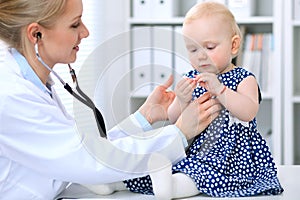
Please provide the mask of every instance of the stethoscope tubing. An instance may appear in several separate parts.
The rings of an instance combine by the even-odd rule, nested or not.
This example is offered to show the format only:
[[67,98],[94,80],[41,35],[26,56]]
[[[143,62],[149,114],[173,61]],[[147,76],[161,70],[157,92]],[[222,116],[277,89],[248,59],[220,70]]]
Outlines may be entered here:
[[95,118],[97,122],[97,126],[101,136],[104,137],[106,137],[106,130],[104,120],[102,115],[98,109],[95,105],[93,101],[83,92],[79,86],[75,71],[71,66],[72,65],[68,64],[72,78],[76,85],[76,91],[80,94],[75,93],[70,86],[72,92],[71,94],[78,100],[93,110],[95,117]]
[[92,100],[83,92],[79,86],[75,71],[71,66],[69,63],[68,65],[73,82],[76,84],[76,91],[79,93],[77,94],[68,83],[64,82],[62,78],[51,68],[45,63],[39,54],[38,48],[38,44],[36,42],[35,47],[36,57],[44,67],[45,67],[59,80],[67,91],[75,98],[85,105],[92,109],[97,123],[97,127],[101,136],[102,137],[106,137],[106,130],[105,126],[104,119],[101,113],[97,108]]

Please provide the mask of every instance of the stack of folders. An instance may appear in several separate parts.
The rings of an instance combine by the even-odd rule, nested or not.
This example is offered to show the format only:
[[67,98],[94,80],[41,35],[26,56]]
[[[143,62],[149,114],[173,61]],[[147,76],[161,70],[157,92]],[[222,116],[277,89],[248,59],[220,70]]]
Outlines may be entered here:
[[228,7],[236,18],[240,18],[249,17],[255,15],[255,0],[227,0],[227,5]]
[[273,60],[273,52],[274,48],[273,39],[273,33],[255,33],[253,34],[246,34],[244,41],[244,46],[243,50],[239,56],[241,58],[238,64],[236,65],[240,65],[248,70],[254,74],[260,86],[261,91],[267,94],[270,94],[272,84],[271,83],[272,71],[277,68],[272,65],[274,65]]
[[158,19],[175,17],[178,15],[179,9],[179,0],[133,0],[133,16],[134,18],[143,19]]
[[221,3],[225,5],[226,5],[236,18],[239,18],[250,17],[254,15],[255,15],[255,9],[256,3],[255,5],[256,0],[199,0],[196,2],[201,3],[199,2],[213,1]]

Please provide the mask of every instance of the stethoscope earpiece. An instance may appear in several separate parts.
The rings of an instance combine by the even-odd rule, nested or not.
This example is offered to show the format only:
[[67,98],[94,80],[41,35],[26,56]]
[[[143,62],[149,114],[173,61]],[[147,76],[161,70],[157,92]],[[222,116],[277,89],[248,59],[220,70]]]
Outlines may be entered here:
[[42,36],[41,32],[37,32],[36,35],[36,36],[39,41],[42,37]]

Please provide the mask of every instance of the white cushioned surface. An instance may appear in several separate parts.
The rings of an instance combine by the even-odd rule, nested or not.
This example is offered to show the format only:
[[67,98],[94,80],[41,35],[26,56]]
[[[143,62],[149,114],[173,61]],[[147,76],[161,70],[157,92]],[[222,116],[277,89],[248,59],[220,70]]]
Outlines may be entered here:
[[[240,198],[230,198],[230,200],[235,200],[239,199],[240,200],[296,200],[300,199],[300,165],[292,165],[288,166],[278,166],[278,176],[281,184],[285,191],[280,195],[272,196],[260,196]],[[95,195],[90,193],[85,189],[77,185],[73,185],[64,193],[61,196],[67,199],[73,198],[90,199],[99,199],[114,200],[118,199],[118,200],[122,199],[127,200],[155,200],[154,196],[148,195],[144,195],[132,193],[128,191],[117,192],[111,195],[103,196]],[[220,200],[220,198],[209,197],[202,195],[192,197],[188,198],[182,198],[188,200]]]

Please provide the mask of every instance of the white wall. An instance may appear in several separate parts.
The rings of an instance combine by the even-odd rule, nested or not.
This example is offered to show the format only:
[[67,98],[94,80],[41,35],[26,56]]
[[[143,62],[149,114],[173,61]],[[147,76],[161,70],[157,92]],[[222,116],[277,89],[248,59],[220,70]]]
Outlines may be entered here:
[[[124,103],[124,98],[114,98],[114,89],[123,75],[126,73],[128,67],[124,66],[125,61],[115,63],[113,67],[108,64],[116,51],[125,45],[122,43],[114,44],[115,38],[128,29],[127,21],[129,9],[125,8],[129,5],[129,1],[119,0],[83,0],[83,7],[84,7],[82,20],[89,30],[90,34],[88,38],[83,39],[80,45],[80,50],[78,53],[76,62],[72,66],[76,71],[79,80],[79,84],[83,91],[95,100],[97,106],[103,113],[108,128],[110,128],[123,118],[128,115],[127,106],[118,107]],[[69,112],[73,115],[73,97],[64,90],[57,80],[56,89],[60,95]],[[66,82],[71,83],[70,76],[65,66],[56,65],[55,69],[63,78]],[[129,85],[129,81],[124,83],[119,91],[118,96],[125,96],[127,93]],[[113,106],[111,103],[113,98],[117,100]],[[82,118],[86,117],[85,111],[82,111]],[[88,65],[88,72],[84,71]],[[96,92],[93,90],[96,86]]]
[[[114,44],[115,38],[120,36],[126,30],[128,30],[127,20],[129,15],[129,0],[83,0],[84,9],[82,18],[90,33],[89,37],[82,40],[76,62],[71,66],[76,70],[76,74],[80,76],[81,68],[92,53],[96,50],[105,48],[100,57],[93,60],[93,69],[89,71],[88,75],[80,78],[80,85],[85,92],[85,84],[89,87],[91,80],[99,82],[97,90],[98,90],[94,97],[98,106],[103,113],[108,128],[110,128],[123,118],[128,115],[128,104],[125,96],[128,96],[129,86],[129,80],[124,80],[124,74],[127,74],[130,67],[126,66],[127,59],[119,59],[111,65],[107,66],[107,58],[113,58],[116,52],[124,47],[126,41],[121,41],[120,43]],[[56,83],[55,87],[62,100],[63,103],[70,114],[73,115],[73,97],[68,93],[64,89],[58,80],[54,78]],[[72,82],[66,65],[56,65],[54,69],[62,78],[66,82],[70,83]],[[3,44],[0,42],[0,62],[3,57]],[[99,76],[94,76],[100,71],[105,71],[104,75],[99,81]],[[93,95],[94,91],[91,92],[87,91],[89,95]],[[114,88],[119,88],[117,93]]]
[[127,35],[127,33],[123,33],[128,29],[127,21],[129,13],[129,1],[119,0],[101,0],[99,3],[101,8],[95,15],[99,20],[96,25],[90,27],[91,37],[94,28],[99,35],[100,36],[93,36],[94,40],[97,41],[97,51],[102,54],[99,59],[95,64],[96,66],[95,70],[100,70],[96,68],[100,66],[103,73],[98,77],[95,100],[104,115],[105,120],[108,128],[113,126],[123,118],[129,114],[127,99],[129,88],[129,80],[126,75],[128,74],[129,67],[125,56],[120,55],[123,49],[128,45],[124,39],[124,34]]
[[[128,72],[129,67],[125,65],[126,60],[118,59],[118,66],[104,66],[108,63],[103,60],[112,57],[113,53],[125,45],[122,41],[111,47],[110,43],[114,43],[114,38],[119,37],[128,29],[127,21],[129,14],[129,0],[88,0],[90,1],[83,0],[84,11],[82,19],[90,32],[90,36],[82,41],[80,45],[80,50],[78,53],[76,62],[72,66],[80,76],[80,68],[86,61],[90,54],[99,48],[101,49],[106,48],[100,57],[94,60],[94,69],[89,72],[93,75],[99,70],[107,72],[99,82],[98,87],[98,91],[95,96],[96,102],[103,114],[108,128],[112,126],[129,114],[128,103],[125,96],[128,96],[129,86],[129,79],[128,81],[123,78]],[[73,115],[73,97],[67,93],[57,79],[53,78],[56,83],[55,87],[61,98],[69,113]],[[66,82],[70,83],[72,82],[66,65],[56,65],[54,69]],[[98,77],[88,75],[88,76],[81,78],[80,85],[84,90],[85,82],[88,86],[92,79],[97,81]],[[3,58],[3,44],[0,43],[0,63]],[[114,88],[119,88],[117,93]],[[120,85],[120,79],[122,79],[122,83]]]

